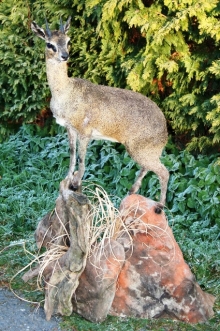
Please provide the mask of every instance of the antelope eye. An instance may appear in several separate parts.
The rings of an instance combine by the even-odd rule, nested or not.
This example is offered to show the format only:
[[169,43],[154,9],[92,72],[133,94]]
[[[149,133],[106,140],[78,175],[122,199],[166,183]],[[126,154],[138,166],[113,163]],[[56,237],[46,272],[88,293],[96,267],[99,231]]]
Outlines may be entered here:
[[55,46],[54,45],[50,43],[46,43],[46,45],[48,49],[52,49],[54,53],[55,52],[57,51]]

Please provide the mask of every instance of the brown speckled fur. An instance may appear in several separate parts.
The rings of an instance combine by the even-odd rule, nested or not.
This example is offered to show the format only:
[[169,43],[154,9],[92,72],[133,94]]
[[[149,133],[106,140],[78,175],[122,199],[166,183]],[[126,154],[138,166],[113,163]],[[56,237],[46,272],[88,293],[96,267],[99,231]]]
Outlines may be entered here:
[[[161,186],[161,195],[160,200],[161,204],[165,204],[167,185],[169,174],[167,170],[160,161],[160,157],[163,149],[167,141],[167,134],[166,121],[162,112],[154,102],[139,93],[127,90],[105,86],[96,85],[86,80],[77,78],[70,78],[67,74],[67,66],[68,48],[67,44],[70,38],[66,35],[70,25],[70,17],[64,27],[63,33],[61,27],[59,31],[45,31],[34,22],[32,24],[32,29],[38,36],[46,41],[46,68],[48,81],[52,96],[50,106],[54,116],[59,124],[64,125],[67,129],[70,142],[70,166],[68,176],[73,187],[77,188],[80,184],[84,173],[85,167],[84,163],[87,145],[91,139],[103,139],[120,142],[124,144],[129,154],[141,167],[140,173],[136,181],[131,188],[130,193],[137,192],[147,171],[153,171],[158,175]],[[75,168],[76,141],[77,137],[79,142],[79,169],[77,173],[73,175]],[[51,47],[48,43],[55,47],[55,52]]]

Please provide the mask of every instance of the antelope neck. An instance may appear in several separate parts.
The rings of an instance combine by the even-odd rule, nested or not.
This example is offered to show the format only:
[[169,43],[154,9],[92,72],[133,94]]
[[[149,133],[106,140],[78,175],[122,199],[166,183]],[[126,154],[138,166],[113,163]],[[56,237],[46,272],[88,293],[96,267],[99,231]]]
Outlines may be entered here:
[[46,66],[47,78],[51,93],[65,89],[68,84],[67,65],[66,61],[60,62],[50,60],[46,59]]

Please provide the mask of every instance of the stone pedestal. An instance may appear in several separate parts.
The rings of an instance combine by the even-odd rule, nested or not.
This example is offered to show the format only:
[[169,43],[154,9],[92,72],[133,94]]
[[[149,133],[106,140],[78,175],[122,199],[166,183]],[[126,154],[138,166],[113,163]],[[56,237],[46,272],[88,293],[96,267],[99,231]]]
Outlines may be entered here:
[[[175,240],[171,229],[168,225],[165,215],[156,202],[138,195],[132,195],[125,198],[121,204],[120,211],[124,222],[129,233],[125,232],[123,236],[117,239],[117,243],[123,247],[125,256],[123,262],[123,250],[117,247],[119,253],[114,255],[115,242],[112,251],[110,242],[107,251],[106,256],[102,256],[101,269],[104,271],[101,278],[89,277],[97,273],[97,266],[93,263],[87,262],[86,270],[82,275],[79,282],[79,286],[73,299],[74,310],[92,321],[101,321],[109,314],[122,317],[153,318],[166,317],[192,323],[203,322],[213,316],[213,305],[215,298],[211,295],[202,291],[190,269],[184,260],[181,250]],[[99,296],[101,303],[108,302],[109,311],[98,310],[94,311]],[[111,284],[111,292],[109,296],[108,287],[104,290],[106,283]],[[84,299],[85,308],[81,311],[81,303]],[[97,247],[92,260],[97,256]],[[111,251],[111,263],[109,259],[109,251]],[[93,292],[96,287],[96,293]],[[115,294],[112,293],[115,288]],[[92,290],[92,294],[88,293]]]
[[[43,271],[43,275],[46,283],[45,290],[45,311],[47,319],[57,312],[63,315],[70,315],[73,310],[92,322],[102,322],[108,314],[118,316],[142,318],[153,318],[166,317],[192,323],[204,322],[213,316],[213,305],[215,298],[201,289],[183,258],[182,252],[175,240],[171,229],[168,224],[164,213],[156,202],[139,195],[130,195],[123,200],[120,207],[121,229],[111,238],[106,238],[90,247],[90,229],[91,223],[90,204],[86,197],[80,193],[75,193],[68,189],[65,180],[60,185],[60,195],[57,200],[55,212],[51,215],[49,214],[41,220],[36,231],[36,239],[38,247],[45,246],[48,250],[55,245],[65,246],[66,250],[58,260],[49,263]],[[36,269],[28,272],[22,277],[25,281],[41,273],[40,264]]]

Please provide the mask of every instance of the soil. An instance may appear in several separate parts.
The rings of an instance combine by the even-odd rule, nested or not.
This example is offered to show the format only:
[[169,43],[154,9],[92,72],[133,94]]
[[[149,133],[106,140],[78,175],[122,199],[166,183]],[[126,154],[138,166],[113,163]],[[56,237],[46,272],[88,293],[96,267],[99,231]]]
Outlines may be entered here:
[[45,315],[44,311],[42,307],[38,308],[23,301],[18,298],[9,290],[4,288],[0,288],[0,331],[61,331],[59,325],[60,317],[52,317],[50,321],[46,321]]

